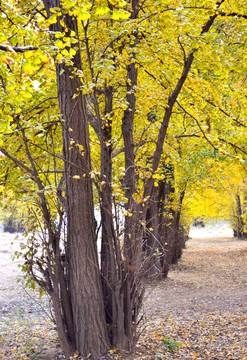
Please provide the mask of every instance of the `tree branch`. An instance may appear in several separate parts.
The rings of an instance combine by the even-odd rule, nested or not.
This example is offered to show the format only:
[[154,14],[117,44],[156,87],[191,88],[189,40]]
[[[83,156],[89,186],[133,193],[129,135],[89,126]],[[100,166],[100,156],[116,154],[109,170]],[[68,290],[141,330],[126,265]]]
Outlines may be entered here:
[[166,135],[169,122],[172,112],[173,107],[176,101],[185,81],[187,77],[194,59],[194,51],[192,51],[189,55],[184,65],[183,71],[180,77],[174,90],[169,97],[167,106],[163,119],[158,136],[156,148],[154,153],[152,166],[152,170],[155,171],[157,170],[161,155],[163,151],[163,146]]
[[2,153],[17,165],[21,168],[25,170],[33,176],[34,176],[34,172],[30,168],[20,161],[8,153],[5,149],[1,148],[0,149],[1,153]]
[[218,150],[210,140],[209,140],[201,126],[198,120],[191,114],[177,101],[177,103],[182,110],[189,116],[196,121],[197,124],[205,139],[214,149],[214,150],[218,151]]
[[[156,142],[153,140],[144,140],[142,141],[137,142],[139,143],[134,143],[133,145],[134,147],[138,147],[139,148],[141,146],[146,144],[147,143]],[[114,151],[113,150],[112,157],[112,158],[116,157],[116,156],[125,151],[125,147],[121,147],[123,148],[118,149]],[[135,153],[136,155],[136,152]]]
[[[155,150],[152,163],[152,171],[155,172],[158,168],[161,156],[163,152],[163,146],[171,116],[174,105],[183,87],[184,83],[187,78],[193,62],[194,58],[194,54],[196,53],[196,49],[194,47],[190,52],[186,59],[185,59],[182,73],[173,92],[170,94],[161,126],[160,128]],[[217,14],[209,17],[209,19],[203,26],[201,31],[201,35],[209,31],[209,30],[213,24]],[[150,196],[152,188],[154,182],[153,178],[149,178],[145,184],[144,193],[144,197]],[[219,8],[224,1],[225,0],[220,0],[216,2],[216,8]]]
[[227,12],[220,11],[219,14],[221,16],[236,17],[240,18],[247,19],[247,15],[243,14],[235,13],[236,12],[232,13],[225,13]]
[[212,101],[205,99],[206,102],[212,106],[216,108],[220,111],[225,115],[231,119],[231,120],[235,122],[240,126],[245,127],[243,128],[247,128],[247,126],[241,122],[236,118],[232,118],[232,116],[227,112],[219,106],[212,102]]
[[170,138],[177,138],[175,139],[179,138],[182,138],[195,137],[199,138],[200,136],[196,134],[180,134],[182,135],[177,135]]
[[244,153],[245,154],[247,154],[247,151],[243,150],[243,148],[238,146],[235,144],[222,138],[218,138],[218,140],[225,143],[230,145],[234,148]]
[[7,51],[9,51],[13,53],[19,52],[20,53],[24,53],[26,51],[36,50],[39,48],[35,46],[23,46],[17,47],[19,46],[13,46],[0,44],[0,50]]
[[55,99],[59,99],[58,98],[57,96],[52,96],[54,97],[49,97],[46,99],[45,99],[38,104],[34,106],[34,107],[30,109],[25,112],[26,114],[38,108],[39,108],[40,105],[49,100]]
[[[218,15],[218,13],[215,14],[211,16],[210,17],[208,21],[206,22],[202,28],[201,33],[202,36],[203,34],[208,32],[211,26],[212,26],[215,19]],[[216,8],[219,8],[225,0],[221,0],[216,3]]]

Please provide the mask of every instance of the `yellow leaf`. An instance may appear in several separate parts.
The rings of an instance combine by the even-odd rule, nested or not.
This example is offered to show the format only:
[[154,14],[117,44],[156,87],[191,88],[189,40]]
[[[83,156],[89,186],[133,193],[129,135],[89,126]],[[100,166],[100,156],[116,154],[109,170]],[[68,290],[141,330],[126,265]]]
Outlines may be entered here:
[[20,114],[22,111],[23,110],[19,107],[15,109],[15,113],[18,114]]
[[122,0],[121,0],[119,1],[118,2],[118,6],[120,7],[122,7],[126,6],[126,2]]
[[62,41],[59,39],[57,40],[56,40],[54,44],[57,48],[62,49],[67,45]]
[[5,56],[2,57],[2,62],[6,64],[10,64],[14,62],[14,61],[11,57]]
[[69,52],[71,56],[74,56],[76,53],[76,51],[72,48],[70,48]]
[[73,179],[80,179],[80,176],[79,175],[75,175],[74,174]]
[[23,68],[23,72],[27,75],[32,75],[36,72],[35,71],[30,63],[24,63]]
[[110,10],[109,9],[107,6],[101,6],[97,8],[95,14],[98,15],[104,15],[108,13],[109,13]]
[[80,144],[76,144],[76,145],[81,151],[82,153],[84,150],[84,149],[82,145]]
[[83,23],[87,21],[91,16],[88,12],[84,11],[83,11],[79,13],[78,17],[78,21],[82,21]]
[[51,60],[51,58],[47,52],[44,52],[44,54],[41,54],[39,57],[40,61],[43,63],[49,63]]
[[114,10],[112,15],[112,19],[115,20],[119,20],[120,18],[120,12],[116,10]]
[[64,48],[61,52],[61,54],[65,55],[63,56],[68,56],[69,54],[67,50],[65,49]]
[[56,57],[56,60],[59,61],[63,59],[63,58],[62,54],[58,53]]
[[[130,13],[124,10],[120,9],[121,10],[114,10],[112,14],[112,19],[115,20],[124,19],[122,20],[127,19],[130,17]],[[126,4],[122,1],[120,1],[119,4],[119,6],[123,6]]]
[[54,14],[47,20],[47,25],[50,26],[48,25],[55,24],[57,21],[57,16],[58,15]]

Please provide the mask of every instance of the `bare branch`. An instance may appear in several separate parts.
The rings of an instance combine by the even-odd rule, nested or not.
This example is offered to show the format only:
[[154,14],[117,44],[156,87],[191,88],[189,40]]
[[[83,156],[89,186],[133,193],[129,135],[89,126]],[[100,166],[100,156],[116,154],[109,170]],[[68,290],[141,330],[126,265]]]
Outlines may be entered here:
[[39,48],[35,46],[23,46],[17,47],[19,46],[13,46],[0,44],[0,50],[7,51],[14,53],[18,52],[20,53],[24,53],[25,51],[29,51],[36,50]]
[[243,14],[235,13],[228,13],[221,11],[219,13],[220,16],[236,17],[240,18],[247,19],[247,15]]
[[[206,22],[202,28],[201,33],[202,36],[203,34],[208,32],[212,25],[213,25],[214,21],[218,15],[218,13],[215,14],[211,16],[210,17],[208,21]],[[217,1],[216,6],[216,8],[219,8],[225,0],[219,0],[221,1]]]
[[225,115],[231,119],[231,120],[235,122],[240,126],[241,126],[245,128],[247,128],[247,126],[238,120],[238,118],[234,118],[227,112],[219,106],[212,102],[212,101],[205,99],[206,102],[212,106],[216,108],[220,111]]
[[193,119],[194,119],[203,135],[203,136],[208,143],[214,148],[214,150],[218,151],[218,150],[210,140],[209,140],[201,126],[198,120],[191,114],[177,101],[177,103],[182,110],[189,116]]
[[179,35],[177,39],[183,53],[184,63],[186,62],[186,53],[183,45],[180,40],[181,35]]
[[[133,145],[134,147],[138,147],[138,148],[143,145],[147,143],[153,143],[156,141],[154,140],[144,140],[142,141],[137,142],[139,143],[134,143]],[[125,147],[121,147],[123,148],[118,149],[114,151],[113,150],[112,157],[112,158],[116,157],[116,156],[125,151]],[[136,152],[135,153],[136,155]]]
[[38,104],[34,106],[34,107],[30,109],[25,112],[26,114],[40,107],[40,105],[49,100],[53,99],[57,99],[57,96],[52,96],[54,97],[50,97],[46,99],[45,99]]
[[191,68],[194,58],[194,51],[192,51],[189,55],[184,64],[184,67],[181,75],[174,90],[170,95],[168,101],[168,102],[163,119],[159,132],[158,138],[156,143],[156,147],[153,158],[152,169],[154,171],[156,171],[158,167],[161,155],[163,151],[163,146],[167,131],[167,130],[172,112],[173,107],[175,103],[176,102],[181,90]]
[[[54,157],[55,157],[62,160],[62,161],[67,163],[70,164],[71,164],[79,169],[81,169],[81,167],[76,164],[64,159],[64,157],[58,155],[49,151],[49,150],[44,148],[37,144],[30,141],[29,142],[30,144],[34,146],[51,155]],[[83,169],[84,171],[86,170],[84,169]],[[0,150],[1,152],[1,148]],[[88,171],[87,169],[86,171]]]
[[244,150],[243,147],[239,147],[239,146],[233,143],[222,138],[218,138],[219,141],[220,139],[220,141],[230,145],[235,149],[236,149],[244,153],[245,154],[247,154],[247,151]]
[[141,63],[137,61],[138,64],[144,71],[145,72],[156,81],[165,89],[167,89],[167,86],[154,75],[149,71],[146,69],[145,68]]
[[182,135],[178,135],[170,137],[171,138],[182,138],[195,137],[199,138],[200,136],[196,134],[180,134]]

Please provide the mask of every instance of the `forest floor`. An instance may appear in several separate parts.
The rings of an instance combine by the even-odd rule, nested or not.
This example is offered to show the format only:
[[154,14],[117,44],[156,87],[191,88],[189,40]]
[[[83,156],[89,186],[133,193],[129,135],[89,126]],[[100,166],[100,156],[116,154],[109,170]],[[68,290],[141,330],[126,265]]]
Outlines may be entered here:
[[[200,229],[193,228],[190,234],[193,238],[188,241],[182,257],[178,264],[172,267],[167,279],[153,284],[149,287],[144,304],[142,328],[136,350],[133,355],[121,354],[116,351],[111,351],[112,357],[124,360],[176,360],[195,359],[234,360],[247,359],[247,241],[234,239],[229,228],[224,224],[220,226],[208,227]],[[56,334],[50,321],[43,311],[40,305],[47,309],[48,303],[45,297],[39,298],[37,293],[25,290],[21,282],[16,283],[16,277],[21,276],[16,262],[10,262],[9,240],[11,236],[0,234],[0,360],[48,360],[63,359],[59,352]],[[19,246],[20,240],[14,240],[14,251]]]

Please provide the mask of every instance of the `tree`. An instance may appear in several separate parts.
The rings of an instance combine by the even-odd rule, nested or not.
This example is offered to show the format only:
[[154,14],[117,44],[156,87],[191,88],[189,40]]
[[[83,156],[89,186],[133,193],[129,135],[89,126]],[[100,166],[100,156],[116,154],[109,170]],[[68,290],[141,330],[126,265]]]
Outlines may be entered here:
[[[102,355],[112,346],[125,350],[132,350],[137,337],[136,332],[144,289],[143,279],[156,260],[165,275],[168,263],[176,260],[181,253],[180,232],[181,209],[189,176],[173,176],[180,171],[174,153],[168,148],[173,144],[169,137],[194,136],[195,128],[199,129],[208,145],[215,147],[220,142],[228,141],[220,133],[219,113],[226,113],[221,95],[210,97],[213,85],[207,83],[211,66],[211,42],[215,39],[209,35],[211,28],[217,33],[214,43],[216,49],[220,49],[222,40],[220,16],[227,16],[223,0],[215,3],[204,1],[199,8],[191,5],[189,0],[181,3],[181,8],[172,3],[166,4],[134,1],[94,2],[44,0],[44,10],[39,2],[35,5],[20,2],[17,14],[7,8],[6,26],[11,22],[15,29],[9,36],[3,36],[1,50],[11,52],[12,58],[3,57],[4,69],[1,75],[2,86],[1,93],[7,106],[3,110],[8,121],[2,128],[1,150],[4,155],[5,173],[2,183],[11,191],[22,176],[21,192],[15,191],[16,198],[30,197],[29,215],[27,229],[33,231],[25,257],[25,266],[32,278],[51,295],[60,340],[64,353],[71,353],[76,347],[84,357],[91,353],[94,357]],[[102,225],[101,263],[98,262],[96,242],[96,226],[93,209],[99,203]],[[46,87],[32,97],[33,81],[39,81],[42,75]],[[212,140],[204,128],[212,126],[212,122],[216,130]],[[208,91],[205,96],[195,90],[199,83]],[[20,87],[15,103],[13,96],[15,82]],[[210,64],[206,69],[201,64],[201,58],[205,56]],[[28,48],[21,46],[27,38],[33,43]],[[216,109],[212,120],[205,117],[212,109]],[[21,32],[17,25],[19,18],[25,30]],[[191,133],[180,133],[185,123],[187,128]],[[146,245],[143,241],[146,234],[152,235]],[[10,168],[9,161],[15,164],[14,174]],[[50,60],[54,57],[56,76]],[[221,80],[211,82],[221,88]],[[168,244],[170,260],[166,258],[168,238]],[[14,146],[10,146],[8,139],[14,139]],[[41,235],[42,251],[38,250]],[[223,74],[229,74],[229,66]],[[187,158],[180,156],[180,162]],[[61,231],[65,227],[65,237]]]

